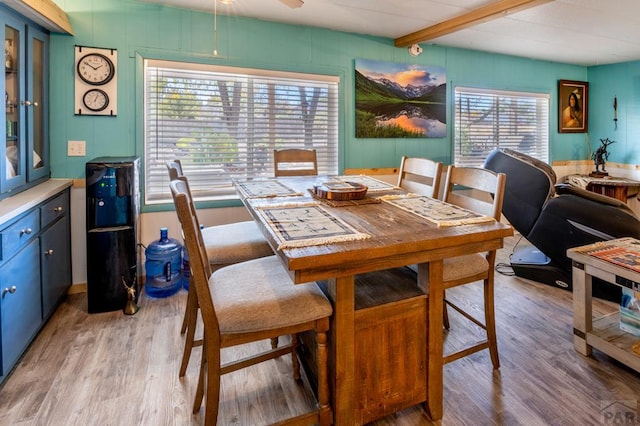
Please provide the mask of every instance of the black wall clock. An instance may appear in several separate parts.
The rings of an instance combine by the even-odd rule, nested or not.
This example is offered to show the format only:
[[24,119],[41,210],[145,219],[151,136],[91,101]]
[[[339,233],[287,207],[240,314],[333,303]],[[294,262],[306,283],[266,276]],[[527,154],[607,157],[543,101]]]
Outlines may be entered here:
[[109,104],[109,97],[106,92],[100,89],[91,89],[83,94],[83,103],[86,108],[94,112],[99,112],[105,110]]
[[77,73],[79,78],[90,85],[103,85],[111,81],[115,74],[115,68],[113,62],[105,55],[98,53],[90,53],[81,57],[77,65]]

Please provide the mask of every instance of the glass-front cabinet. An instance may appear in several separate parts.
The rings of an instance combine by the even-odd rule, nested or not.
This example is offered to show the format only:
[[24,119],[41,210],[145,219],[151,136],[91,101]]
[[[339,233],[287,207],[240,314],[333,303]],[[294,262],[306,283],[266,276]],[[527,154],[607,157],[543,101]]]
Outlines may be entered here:
[[4,28],[4,61],[5,75],[3,87],[5,94],[4,123],[0,123],[0,134],[4,134],[5,143],[0,145],[0,153],[5,160],[0,164],[0,199],[32,186],[49,177],[49,154],[47,105],[48,81],[48,34],[31,24],[13,16],[4,10],[0,10],[0,20]]

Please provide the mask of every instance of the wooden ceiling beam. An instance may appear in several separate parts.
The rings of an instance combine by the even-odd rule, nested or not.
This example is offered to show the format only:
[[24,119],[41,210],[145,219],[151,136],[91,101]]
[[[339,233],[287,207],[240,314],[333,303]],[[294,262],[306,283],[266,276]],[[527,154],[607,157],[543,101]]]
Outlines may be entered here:
[[499,0],[494,2],[472,10],[459,16],[447,20],[395,39],[394,43],[396,47],[406,47],[418,43],[426,41],[445,35],[494,19],[513,13],[547,3],[554,0]]
[[70,35],[74,34],[67,14],[52,0],[0,0],[0,2],[5,4],[16,11],[53,32],[65,33]]

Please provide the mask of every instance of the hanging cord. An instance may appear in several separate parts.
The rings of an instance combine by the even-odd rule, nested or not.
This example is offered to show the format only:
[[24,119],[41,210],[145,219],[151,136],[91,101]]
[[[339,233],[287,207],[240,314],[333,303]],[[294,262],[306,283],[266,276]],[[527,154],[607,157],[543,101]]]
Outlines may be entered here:
[[214,56],[218,56],[218,52],[217,47],[218,47],[217,26],[217,0],[214,0],[214,47],[213,54]]

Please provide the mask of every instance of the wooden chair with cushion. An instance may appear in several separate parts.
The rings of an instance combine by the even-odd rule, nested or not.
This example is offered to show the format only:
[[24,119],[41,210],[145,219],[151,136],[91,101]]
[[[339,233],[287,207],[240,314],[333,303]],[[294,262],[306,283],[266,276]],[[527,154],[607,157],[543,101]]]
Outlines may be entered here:
[[[263,257],[273,255],[273,251],[254,221],[243,221],[230,224],[219,225],[202,228],[202,233],[211,271],[228,265]],[[185,374],[193,347],[201,345],[201,340],[195,340],[195,330],[198,313],[198,306],[196,302],[195,294],[190,284],[187,300],[187,304],[180,333],[186,333],[185,346],[180,373],[180,378]],[[186,182],[189,190],[188,180],[184,176],[180,160],[173,160],[166,163],[170,179],[175,180],[179,179]]]
[[403,156],[402,159],[398,179],[398,186],[410,192],[434,198],[438,198],[442,171],[442,163],[425,158],[415,157],[409,157]]
[[[274,160],[274,177],[299,176],[314,176],[318,174],[317,165],[317,153],[315,149],[282,149],[278,150],[274,150],[273,156]],[[271,343],[273,348],[276,348],[278,344],[278,338],[274,338]]]
[[[443,275],[445,294],[444,321],[445,327],[449,328],[447,306],[449,306],[486,331],[486,339],[472,346],[448,355],[444,356],[444,364],[488,348],[494,369],[500,368],[495,325],[494,292],[494,271],[496,250],[485,253],[481,253],[445,259],[443,263]],[[457,167],[450,165],[447,170],[443,197],[444,201],[481,214],[500,220],[506,179],[506,175],[502,173],[496,173],[487,169],[464,167]],[[450,301],[446,297],[446,289],[475,282],[483,279],[484,287],[484,324],[480,321]],[[461,190],[454,190],[454,186],[459,186]]]
[[282,149],[280,150],[274,150],[274,173],[275,177],[288,176],[312,176],[318,174],[316,149]]
[[[298,424],[315,422],[324,425],[332,423],[332,411],[329,402],[327,336],[332,308],[330,303],[315,282],[295,285],[278,257],[274,255],[228,266],[209,273],[209,259],[187,183],[181,180],[173,180],[170,185],[176,209],[190,257],[192,276],[191,286],[195,288],[195,293],[204,323],[204,339],[200,374],[193,409],[196,414],[200,409],[203,397],[206,391],[205,424],[216,425],[220,393],[220,376],[261,362],[288,354],[292,354],[293,376],[297,381],[300,376],[296,348],[298,341],[297,333],[308,331],[315,332],[318,379],[318,406],[316,410],[287,421]],[[292,335],[290,344],[222,365],[221,360],[221,349],[288,334]]]

